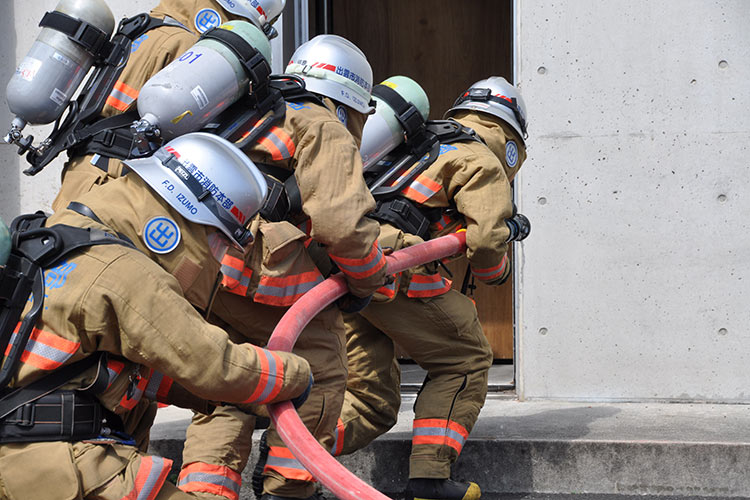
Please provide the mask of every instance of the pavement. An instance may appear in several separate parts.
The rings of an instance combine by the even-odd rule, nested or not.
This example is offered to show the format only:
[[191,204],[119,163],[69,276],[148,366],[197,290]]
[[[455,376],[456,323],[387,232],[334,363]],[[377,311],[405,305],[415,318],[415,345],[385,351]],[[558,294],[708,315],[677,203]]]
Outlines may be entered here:
[[[482,487],[484,500],[538,500],[697,499],[750,498],[750,405],[643,403],[587,403],[544,401],[519,402],[512,392],[492,392],[453,470],[454,479],[475,481]],[[407,394],[404,398],[398,424],[389,432],[364,449],[340,460],[353,472],[392,498],[400,498],[407,478],[414,396]],[[179,460],[190,412],[169,407],[160,410],[152,434],[152,452]],[[255,450],[244,473],[241,500],[254,498],[249,488],[252,469],[257,459]],[[252,439],[257,443],[261,431],[256,430]]]

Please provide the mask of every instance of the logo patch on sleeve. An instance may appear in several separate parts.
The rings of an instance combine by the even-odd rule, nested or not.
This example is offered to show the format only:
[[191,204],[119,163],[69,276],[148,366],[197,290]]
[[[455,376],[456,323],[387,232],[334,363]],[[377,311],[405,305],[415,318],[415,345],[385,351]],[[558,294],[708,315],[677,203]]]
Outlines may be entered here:
[[336,109],[336,114],[340,122],[346,126],[347,124],[348,116],[346,108],[342,105],[338,105]]
[[507,166],[510,168],[515,168],[517,164],[518,160],[518,149],[516,143],[513,141],[508,141],[506,144],[506,153],[505,157]]
[[180,242],[181,236],[180,230],[176,223],[168,217],[159,216],[151,219],[145,224],[143,231],[143,239],[148,249],[157,254],[165,254],[174,250]]
[[210,29],[219,26],[221,23],[221,18],[217,11],[209,8],[204,8],[197,13],[194,20],[195,27],[200,33],[204,33]]

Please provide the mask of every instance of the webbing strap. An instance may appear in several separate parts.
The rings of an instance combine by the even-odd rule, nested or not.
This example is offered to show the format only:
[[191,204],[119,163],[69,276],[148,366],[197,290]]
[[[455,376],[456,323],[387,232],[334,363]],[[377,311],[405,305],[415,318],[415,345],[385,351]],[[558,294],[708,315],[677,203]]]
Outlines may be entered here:
[[182,164],[175,156],[160,149],[153,155],[161,161],[162,165],[174,172],[200,203],[201,201],[221,222],[230,232],[240,245],[244,246],[251,242],[253,237],[252,232],[235,220],[229,212],[220,206],[212,194],[210,190],[204,188],[201,184]]
[[221,43],[231,50],[238,58],[243,66],[247,75],[252,83],[252,92],[258,93],[261,87],[266,87],[269,78],[271,74],[271,69],[269,64],[261,53],[240,36],[228,30],[218,27],[214,27],[205,32],[201,37],[203,39],[210,39],[215,40]]
[[379,84],[373,87],[372,95],[379,98],[391,106],[396,113],[396,118],[402,126],[408,138],[419,130],[424,125],[425,121],[421,114],[414,104],[405,100],[400,94],[390,87],[382,84]]
[[100,29],[93,25],[84,21],[77,19],[58,11],[53,11],[45,13],[38,26],[54,29],[64,34],[73,42],[81,46],[95,58],[99,58],[111,50],[111,44],[109,44],[109,35]]

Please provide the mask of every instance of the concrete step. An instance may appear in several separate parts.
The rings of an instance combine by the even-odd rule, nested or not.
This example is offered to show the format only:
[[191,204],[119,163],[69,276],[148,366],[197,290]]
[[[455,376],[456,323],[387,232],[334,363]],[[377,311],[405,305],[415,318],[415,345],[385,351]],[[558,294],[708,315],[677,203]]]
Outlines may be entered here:
[[[525,498],[534,499],[612,499],[654,496],[662,500],[673,498],[750,498],[750,405],[737,405],[613,403],[519,402],[511,396],[495,395],[489,398],[453,472],[454,479],[475,481],[482,487],[484,500]],[[413,397],[404,399],[398,425],[365,449],[340,460],[353,472],[392,498],[400,498],[407,479],[411,432]],[[152,451],[179,461],[188,415],[171,409],[161,410],[152,434]],[[252,469],[256,460],[254,455],[244,473],[242,499],[253,499],[249,486]],[[261,431],[256,431],[253,438],[256,443]]]

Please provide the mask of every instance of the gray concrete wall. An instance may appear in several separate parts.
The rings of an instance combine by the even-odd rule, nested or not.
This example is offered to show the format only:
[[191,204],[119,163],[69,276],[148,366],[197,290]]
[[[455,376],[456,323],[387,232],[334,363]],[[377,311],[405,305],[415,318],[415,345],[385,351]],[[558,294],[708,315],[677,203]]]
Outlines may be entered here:
[[578,400],[681,400],[750,402],[750,239],[747,234],[750,203],[750,1],[650,0],[517,1],[517,73],[530,116],[529,158],[516,182],[519,207],[533,222],[532,234],[518,252],[518,390],[521,397]]

